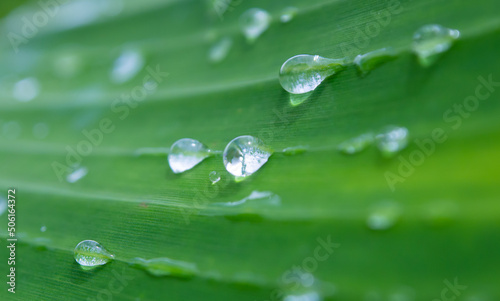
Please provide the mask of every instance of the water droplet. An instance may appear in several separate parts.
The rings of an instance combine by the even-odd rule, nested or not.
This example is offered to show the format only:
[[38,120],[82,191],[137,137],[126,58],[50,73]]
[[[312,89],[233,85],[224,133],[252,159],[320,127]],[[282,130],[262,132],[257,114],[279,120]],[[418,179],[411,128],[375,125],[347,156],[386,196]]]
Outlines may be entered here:
[[271,15],[266,11],[262,9],[258,8],[252,8],[243,13],[240,18],[240,25],[243,32],[248,42],[252,43],[269,27],[271,20]]
[[233,42],[231,38],[227,37],[223,38],[214,45],[212,47],[209,52],[209,60],[212,62],[217,63],[223,61],[227,56],[229,52]]
[[2,128],[3,135],[8,139],[15,139],[19,137],[21,133],[21,128],[20,124],[16,121],[9,121],[4,124]]
[[194,275],[198,272],[196,265],[192,263],[175,260],[168,258],[156,258],[148,260],[141,258],[134,258],[132,262],[132,266],[143,269],[152,275],[157,277],[168,276],[186,277],[190,277]]
[[288,147],[284,149],[283,150],[284,155],[287,156],[291,156],[301,154],[306,152],[308,148],[307,146],[295,146],[293,147]]
[[67,51],[69,52],[59,53],[54,60],[53,65],[54,70],[57,76],[61,78],[69,78],[73,77],[78,74],[82,67],[83,63],[81,58],[75,53]]
[[34,125],[33,130],[33,134],[35,138],[39,139],[43,139],[47,137],[49,133],[49,128],[47,124],[45,123],[38,123]]
[[417,56],[420,64],[425,67],[429,66],[436,62],[440,55],[450,49],[455,40],[459,38],[460,32],[457,30],[446,28],[440,25],[434,24],[430,25],[425,25],[416,31],[413,37],[413,43],[412,47],[414,52]]
[[46,232],[47,228],[46,226],[42,226],[40,229],[41,232]]
[[209,178],[213,185],[214,184],[215,184],[220,181],[221,178],[218,172],[214,171],[213,171],[209,174]]
[[391,201],[386,201],[376,204],[371,210],[366,222],[368,227],[373,230],[386,230],[390,228],[397,222],[399,218],[401,213],[401,209],[398,203]]
[[434,201],[428,205],[427,205],[425,209],[427,218],[430,223],[435,226],[441,226],[446,225],[454,221],[459,213],[459,209],[458,205],[454,202],[446,200],[437,200],[439,201]]
[[296,94],[290,93],[290,102],[292,106],[296,106],[299,105],[309,98],[314,92],[315,91],[311,91],[309,92],[300,94]]
[[288,295],[284,297],[283,301],[321,301],[322,299],[318,293],[316,292],[310,292],[306,293],[298,295]]
[[281,12],[280,21],[283,23],[287,23],[291,21],[297,14],[299,10],[295,7],[287,7]]
[[250,195],[238,201],[233,202],[221,203],[214,203],[213,205],[217,206],[228,207],[240,206],[246,204],[248,200],[252,202],[254,206],[257,200],[260,206],[264,204],[277,206],[281,204],[281,198],[277,195],[271,192],[267,191],[262,192],[258,191],[252,191]]
[[245,177],[249,176],[261,168],[268,160],[272,153],[272,151],[260,140],[252,136],[241,136],[232,140],[226,147],[223,154],[223,159],[226,170],[233,175],[237,177]]
[[405,148],[408,144],[409,136],[409,132],[407,128],[394,126],[388,126],[380,133],[376,135],[377,146],[380,151],[384,157],[392,157],[398,152]]
[[168,160],[170,167],[174,173],[181,173],[192,168],[211,155],[209,150],[205,145],[198,141],[193,139],[188,138],[184,138],[177,141],[172,145],[168,156]]
[[5,198],[1,197],[0,198],[0,216],[6,211],[7,207],[7,200]]
[[22,102],[26,102],[30,101],[36,97],[39,93],[40,87],[40,85],[37,79],[32,77],[30,77],[21,80],[15,83],[13,91],[13,95],[18,101]]
[[313,91],[315,89],[328,77],[342,70],[343,69],[344,59],[330,59],[322,57],[318,55],[309,55],[304,54],[300,55],[297,55],[287,60],[282,66],[280,70],[279,79],[282,87],[287,91],[294,94],[301,94]]
[[387,47],[363,54],[355,57],[354,62],[361,74],[365,75],[378,66],[384,63],[396,58],[396,51],[391,47]]
[[372,144],[374,140],[374,134],[372,133],[366,133],[359,136],[350,139],[341,143],[338,147],[339,151],[340,151],[346,154],[353,154],[358,153],[362,151]]
[[72,183],[74,183],[78,181],[82,178],[87,175],[88,171],[89,170],[85,167],[80,167],[73,171],[72,173],[68,174],[66,178],[67,182]]
[[90,267],[102,265],[106,264],[114,258],[114,255],[105,249],[102,245],[95,241],[91,240],[84,240],[77,244],[74,250],[74,257],[76,262],[82,266]]
[[126,50],[115,60],[111,75],[111,80],[116,83],[120,84],[126,82],[134,77],[142,68],[144,64],[144,59],[142,55],[138,51],[134,50]]
[[275,193],[268,191],[252,191],[250,195],[240,200],[231,202],[222,202],[210,204],[200,212],[201,215],[210,216],[223,216],[230,217],[239,216],[245,218],[258,216],[281,205],[281,198]]

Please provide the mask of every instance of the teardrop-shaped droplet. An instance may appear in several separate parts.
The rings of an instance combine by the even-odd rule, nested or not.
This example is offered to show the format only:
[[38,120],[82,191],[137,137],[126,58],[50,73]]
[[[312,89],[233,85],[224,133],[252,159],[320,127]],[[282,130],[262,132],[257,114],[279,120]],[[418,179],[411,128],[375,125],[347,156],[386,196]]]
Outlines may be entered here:
[[220,62],[224,60],[228,54],[233,42],[231,38],[227,37],[225,37],[212,46],[212,47],[209,52],[209,59],[210,61],[215,63]]
[[173,144],[171,148],[168,156],[168,160],[170,167],[174,173],[181,173],[192,168],[211,155],[209,149],[205,145],[198,141],[193,139],[188,138],[184,138],[177,141]]
[[374,134],[372,133],[366,133],[359,136],[350,139],[341,143],[338,147],[339,151],[340,151],[346,154],[353,154],[358,153],[362,151],[372,144],[374,140]]
[[91,240],[85,240],[77,244],[74,250],[74,257],[77,263],[81,265],[81,266],[92,267],[106,264],[114,258],[114,255],[105,249],[102,245],[95,241]]
[[369,214],[366,222],[368,227],[373,230],[386,230],[392,227],[398,220],[401,214],[401,209],[398,203],[391,201],[386,201],[377,204],[374,206]]
[[440,55],[445,52],[451,47],[455,40],[459,38],[460,32],[457,30],[446,28],[440,25],[433,24],[431,25],[425,25],[415,32],[413,39],[413,43],[412,47],[415,54],[416,54],[421,65],[425,67],[429,66],[436,62]]
[[196,265],[192,263],[170,259],[171,258],[155,258],[147,260],[142,258],[134,258],[132,262],[132,266],[143,269],[149,273],[154,276],[160,277],[165,276],[188,277],[195,275],[198,271]]
[[243,32],[248,42],[252,43],[268,28],[271,21],[271,15],[266,11],[262,9],[258,8],[251,8],[242,14],[240,18],[240,25]]
[[387,47],[363,54],[355,57],[354,62],[360,72],[365,75],[378,66],[384,63],[396,58],[396,51],[391,47]]
[[408,144],[409,138],[409,132],[407,128],[394,126],[388,126],[381,132],[376,136],[377,146],[383,156],[388,157],[392,157],[398,152],[405,148]]
[[272,153],[272,152],[262,141],[255,137],[251,136],[241,136],[232,140],[226,147],[223,154],[223,158],[225,167],[228,172],[237,177],[246,177],[251,175],[263,166],[268,160]]
[[296,94],[290,93],[290,102],[292,106],[296,106],[299,105],[309,98],[314,92],[315,91],[311,91],[309,92],[300,94]]
[[211,173],[210,171],[209,178],[213,185],[214,184],[215,184],[220,181],[221,177],[219,173],[216,171],[212,171]]
[[340,71],[344,68],[344,59],[330,59],[322,57],[318,55],[314,55],[300,54],[289,59],[281,66],[279,77],[281,85],[288,92],[295,94],[301,94],[310,92],[317,88],[326,78]]
[[291,21],[297,14],[299,10],[295,7],[287,7],[281,11],[280,20],[282,23],[287,23]]

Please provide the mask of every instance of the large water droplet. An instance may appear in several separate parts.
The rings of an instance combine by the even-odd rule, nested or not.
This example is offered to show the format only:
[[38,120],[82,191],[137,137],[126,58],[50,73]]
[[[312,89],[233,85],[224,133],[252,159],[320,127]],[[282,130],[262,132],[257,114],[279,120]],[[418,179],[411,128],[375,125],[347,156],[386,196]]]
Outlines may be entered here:
[[295,94],[301,94],[313,91],[315,89],[328,77],[342,70],[343,69],[344,59],[330,59],[322,57],[318,55],[309,55],[303,54],[301,55],[297,55],[287,60],[281,67],[279,77],[281,85],[288,92]]
[[309,98],[314,92],[315,91],[313,91],[309,92],[300,94],[296,94],[290,93],[290,102],[292,106],[296,106],[299,105]]
[[215,63],[220,62],[225,59],[229,52],[233,42],[231,38],[227,37],[226,37],[224,38],[223,38],[214,45],[212,47],[209,52],[209,60]]
[[401,209],[398,203],[391,201],[386,201],[377,204],[373,207],[368,217],[366,222],[368,227],[373,230],[385,230],[390,228],[396,223],[399,218],[401,213]]
[[74,257],[77,263],[79,263],[81,266],[92,267],[106,264],[114,258],[114,255],[105,249],[102,245],[95,241],[91,240],[85,240],[77,244],[74,250]]
[[21,102],[25,102],[29,101],[33,99],[39,94],[40,86],[40,85],[37,79],[32,77],[30,77],[21,80],[15,83],[13,91],[13,95],[17,100]]
[[263,166],[271,155],[272,151],[260,140],[252,136],[241,136],[232,140],[226,147],[223,154],[223,159],[226,170],[233,175],[237,177],[246,177],[251,175]]
[[70,183],[74,183],[78,181],[82,178],[87,175],[88,171],[89,170],[85,167],[79,167],[71,173],[67,175],[66,180]]
[[396,58],[396,51],[391,47],[387,47],[363,54],[355,57],[354,62],[361,74],[365,75],[378,66],[384,63]]
[[242,14],[240,18],[240,25],[243,32],[248,42],[252,43],[268,28],[271,21],[271,15],[266,11],[262,9],[258,8],[251,8]]
[[416,54],[421,65],[425,67],[432,65],[438,59],[440,55],[448,50],[452,45],[455,40],[459,38],[460,32],[457,30],[446,28],[440,25],[433,24],[431,25],[425,25],[416,31],[413,37],[413,43],[412,47],[414,52]]
[[405,148],[408,144],[409,136],[409,132],[407,128],[394,126],[388,126],[380,133],[376,135],[377,146],[383,156],[388,157],[392,157],[398,152]]
[[212,171],[211,173],[210,171],[209,178],[213,185],[214,184],[215,184],[220,181],[221,177],[219,173],[216,171]]
[[341,143],[338,147],[339,151],[340,151],[346,154],[353,154],[358,153],[362,151],[372,144],[374,140],[374,134],[372,133],[366,133],[359,136],[350,139]]
[[173,144],[171,148],[168,156],[168,160],[170,167],[174,173],[181,173],[192,168],[211,155],[209,149],[205,145],[198,141],[193,139],[188,138],[184,138],[177,141]]
[[142,55],[138,51],[132,50],[126,50],[115,60],[113,68],[111,72],[111,80],[116,83],[123,83],[133,78],[142,68],[144,64],[144,59]]
[[155,258],[148,260],[141,258],[134,258],[132,264],[134,267],[143,269],[149,273],[154,276],[160,277],[165,276],[188,277],[195,275],[198,271],[196,265],[192,263],[175,260],[168,258]]
[[281,12],[280,21],[283,23],[287,23],[291,21],[297,14],[299,10],[295,7],[287,7]]

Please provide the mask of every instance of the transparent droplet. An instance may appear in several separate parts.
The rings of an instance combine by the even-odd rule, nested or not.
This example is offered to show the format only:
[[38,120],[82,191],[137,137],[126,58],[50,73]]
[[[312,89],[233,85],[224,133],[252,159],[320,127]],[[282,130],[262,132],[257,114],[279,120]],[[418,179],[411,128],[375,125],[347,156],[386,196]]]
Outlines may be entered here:
[[212,47],[209,52],[209,59],[210,61],[215,63],[223,61],[227,56],[233,43],[232,39],[228,37],[225,37],[220,40],[215,44]]
[[95,241],[91,240],[85,240],[77,244],[74,250],[74,257],[76,262],[82,266],[90,267],[102,265],[106,264],[114,258],[114,255],[105,249],[102,245]]
[[242,14],[240,18],[240,25],[243,32],[248,42],[252,43],[269,27],[271,20],[271,15],[266,11],[262,9],[258,8],[251,8]]
[[214,184],[215,184],[220,181],[221,177],[219,173],[215,171],[213,171],[209,174],[209,178],[213,185]]
[[119,57],[115,60],[111,74],[111,80],[116,83],[120,84],[126,82],[134,77],[143,67],[145,62],[142,54],[135,50],[126,50],[121,53]]
[[200,215],[211,216],[236,216],[247,215],[258,216],[269,212],[274,209],[278,208],[281,204],[281,198],[275,193],[268,191],[252,191],[251,194],[241,199],[236,201],[212,203],[207,206],[200,211]]
[[15,139],[19,137],[22,131],[21,126],[17,121],[8,121],[10,122],[6,122],[2,127],[2,131],[4,136],[8,139]]
[[313,91],[315,89],[328,77],[338,72],[343,69],[344,59],[330,59],[322,57],[318,55],[309,55],[304,54],[300,55],[297,55],[287,60],[282,66],[280,70],[279,79],[282,87],[287,91],[294,94],[301,94]]
[[368,227],[373,230],[385,230],[391,228],[398,220],[401,214],[401,208],[399,204],[395,202],[391,201],[386,201],[377,204],[373,207],[369,214],[366,222]]
[[290,93],[290,102],[292,106],[296,106],[299,105],[309,98],[314,92],[315,91],[313,91],[309,92],[300,94],[296,94]]
[[288,295],[284,297],[283,301],[319,301],[323,300],[320,295],[316,292],[308,292],[308,293],[293,295]]
[[252,191],[250,195],[238,201],[222,203],[214,203],[213,206],[231,207],[245,205],[248,201],[252,201],[253,205],[257,202],[259,206],[266,205],[281,205],[281,198],[277,195],[271,192],[267,191]]
[[358,153],[362,151],[372,144],[374,140],[374,134],[372,133],[366,133],[359,136],[350,139],[341,143],[338,147],[339,151],[340,151],[346,154],[353,154]]
[[3,215],[4,212],[6,212],[8,206],[7,205],[7,200],[5,198],[1,197],[0,198],[0,216]]
[[39,139],[43,139],[47,137],[49,133],[49,128],[47,124],[45,123],[38,123],[34,125],[33,130],[33,134],[35,138]]
[[287,23],[291,21],[297,14],[299,10],[295,7],[286,7],[281,13],[280,17],[280,21],[283,23]]
[[173,144],[171,148],[168,156],[168,160],[170,167],[174,173],[181,173],[187,170],[191,169],[202,161],[206,158],[210,156],[210,151],[205,145],[198,141],[193,139],[188,138],[184,138],[177,141]]
[[457,30],[446,28],[440,25],[433,24],[431,25],[426,25],[417,30],[414,35],[412,48],[414,53],[416,54],[421,65],[425,67],[429,66],[436,62],[440,55],[450,49],[455,40],[459,39],[460,32]]
[[306,152],[308,148],[307,146],[295,146],[293,147],[288,147],[284,149],[283,150],[283,154],[286,156],[291,156],[301,154]]
[[396,51],[391,47],[387,47],[363,54],[355,57],[354,62],[361,74],[365,75],[378,66],[384,63],[396,58]]
[[232,140],[226,147],[223,154],[223,159],[226,170],[233,175],[237,177],[245,177],[249,176],[261,168],[268,160],[272,153],[272,152],[262,141],[255,137],[251,136],[241,136]]
[[78,181],[82,178],[87,175],[88,171],[89,170],[85,167],[79,167],[71,173],[67,175],[66,180],[70,183],[74,183]]
[[155,258],[148,260],[141,258],[134,258],[131,265],[137,268],[143,269],[153,276],[161,277],[164,276],[189,277],[195,275],[198,271],[196,265],[192,263],[170,259],[171,258]]
[[13,90],[13,94],[14,98],[21,102],[25,102],[30,101],[36,97],[39,93],[40,87],[40,85],[37,79],[32,77],[30,77],[21,80],[15,83]]
[[407,128],[395,126],[387,126],[383,131],[376,135],[377,146],[383,156],[388,157],[392,157],[398,152],[405,148],[408,144],[409,138],[409,132]]
[[46,226],[42,226],[40,229],[41,232],[46,232],[47,228]]

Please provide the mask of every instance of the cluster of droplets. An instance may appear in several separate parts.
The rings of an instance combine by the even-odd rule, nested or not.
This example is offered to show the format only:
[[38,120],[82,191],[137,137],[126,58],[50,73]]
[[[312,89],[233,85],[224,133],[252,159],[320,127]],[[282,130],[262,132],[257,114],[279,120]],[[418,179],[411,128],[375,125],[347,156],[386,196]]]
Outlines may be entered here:
[[375,143],[382,156],[389,158],[393,156],[402,150],[407,147],[409,139],[409,132],[408,128],[392,125],[385,127],[376,133],[368,132],[347,140],[338,145],[338,150],[346,154],[350,155],[358,153],[364,150],[371,145]]

